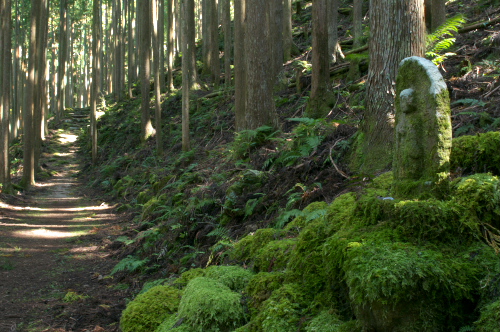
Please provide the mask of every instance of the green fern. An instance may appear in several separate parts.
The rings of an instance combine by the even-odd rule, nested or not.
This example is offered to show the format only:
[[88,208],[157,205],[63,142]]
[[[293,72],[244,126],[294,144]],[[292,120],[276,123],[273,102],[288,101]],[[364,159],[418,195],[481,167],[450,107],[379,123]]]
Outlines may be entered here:
[[449,52],[444,52],[455,44],[456,38],[454,37],[458,32],[459,28],[466,22],[465,17],[460,14],[455,16],[448,19],[444,24],[437,28],[435,32],[428,35],[427,40],[427,49],[426,56],[431,59],[434,64],[438,66],[442,64],[449,56],[455,55],[455,53]]
[[126,271],[130,273],[134,272],[145,266],[148,262],[150,258],[142,259],[144,260],[139,260],[139,259],[130,255],[123,259],[115,266],[111,272],[111,275],[115,275],[114,274],[119,272]]

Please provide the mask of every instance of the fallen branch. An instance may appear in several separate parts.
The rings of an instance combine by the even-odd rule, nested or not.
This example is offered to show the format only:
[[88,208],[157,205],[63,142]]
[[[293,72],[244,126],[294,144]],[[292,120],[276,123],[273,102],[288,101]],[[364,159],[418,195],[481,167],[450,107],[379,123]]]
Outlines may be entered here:
[[347,179],[351,179],[350,178],[346,173],[339,169],[335,162],[334,161],[332,157],[332,151],[333,149],[340,140],[337,140],[330,149],[329,153],[329,157],[331,162],[338,173],[342,176]]
[[459,33],[465,33],[473,30],[485,28],[491,25],[498,23],[500,23],[500,16],[493,19],[468,25],[458,30]]

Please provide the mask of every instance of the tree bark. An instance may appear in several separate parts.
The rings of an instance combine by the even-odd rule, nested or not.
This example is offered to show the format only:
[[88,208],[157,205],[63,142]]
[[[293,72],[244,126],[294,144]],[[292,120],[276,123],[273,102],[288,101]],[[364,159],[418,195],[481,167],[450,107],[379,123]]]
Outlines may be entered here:
[[292,35],[292,0],[283,0],[284,5],[283,8],[283,53],[284,57],[283,61],[286,62],[291,59],[293,42]]
[[58,73],[57,77],[58,81],[57,86],[57,101],[56,118],[60,119],[64,111],[65,106],[66,88],[65,90],[66,78],[66,63],[68,56],[68,20],[67,18],[68,0],[61,0],[60,5],[60,15],[59,38],[59,48]]
[[135,16],[135,0],[128,0],[128,62],[128,92],[129,98],[133,98],[133,85],[137,78],[136,74],[137,70],[136,61],[135,41],[136,37]]
[[150,65],[151,43],[151,39],[150,0],[143,0],[139,2],[138,9],[140,26],[139,30],[140,36],[140,53],[141,59],[140,59],[141,91],[142,100],[141,111],[141,141],[145,141],[155,133],[151,123],[150,111],[149,107],[150,101]]
[[328,17],[327,0],[314,0],[312,10],[313,31],[312,60],[312,73],[311,92],[306,112],[307,116],[314,118],[318,118],[326,116],[329,111],[328,100],[330,95],[328,87],[330,79],[329,70],[329,50]]
[[427,30],[431,33],[433,32],[441,25],[446,21],[446,0],[425,0],[424,5],[425,3],[425,19]]
[[98,153],[98,144],[97,140],[98,136],[97,129],[97,107],[99,99],[99,95],[101,82],[100,79],[101,63],[100,63],[102,27],[101,22],[101,0],[94,0],[93,5],[93,22],[92,53],[93,54],[92,61],[92,71],[91,106],[91,126],[90,126],[92,146],[92,161],[94,165],[97,163]]
[[159,71],[160,79],[160,91],[162,92],[166,91],[165,72],[165,32],[164,33],[165,27],[165,0],[158,0],[158,37],[159,43],[158,41],[159,51],[159,63],[160,73]]
[[12,66],[11,57],[11,24],[11,0],[0,0],[0,16],[1,20],[0,43],[0,90],[1,94],[0,99],[0,182],[2,185],[2,193],[9,193],[11,188],[10,175],[9,148],[9,143],[10,139],[9,134],[10,119],[9,118],[11,99],[11,70]]
[[364,135],[362,143],[362,154],[357,162],[362,172],[372,173],[388,168],[392,162],[392,153],[394,138],[394,114],[395,82],[398,66],[401,60],[410,56],[423,56],[425,51],[425,29],[423,0],[411,0],[407,1],[391,0],[370,0],[370,19],[371,35],[369,47],[370,51],[370,64],[367,81],[366,106],[365,116],[360,129]]
[[266,124],[273,127],[278,127],[278,120],[275,108],[273,95],[274,75],[273,70],[269,70],[269,64],[275,64],[272,53],[268,12],[261,10],[266,7],[267,0],[246,0],[246,27],[245,42],[246,64],[246,100],[245,129],[255,129]]
[[232,45],[231,22],[231,0],[223,0],[223,9],[222,7],[223,15],[224,43],[224,60],[225,84],[228,88],[231,84],[231,77],[232,79],[231,70],[231,65]]
[[167,32],[167,70],[168,86],[168,90],[171,91],[174,89],[173,78],[173,70],[174,48],[174,4],[174,0],[167,0]]
[[152,15],[154,19],[152,23],[153,35],[152,33],[153,41],[154,81],[155,101],[156,142],[157,153],[158,157],[163,155],[162,135],[161,124],[161,93],[160,72],[162,69],[160,66],[160,46],[161,48],[159,37],[159,26],[156,19],[158,16],[158,0],[152,0],[152,8],[153,12]]
[[246,107],[245,103],[246,97],[246,85],[245,36],[246,6],[246,0],[234,0],[234,58],[235,80],[235,121],[236,131],[240,131],[246,128],[245,111]]
[[190,102],[189,98],[192,82],[191,83],[192,76],[190,72],[193,68],[191,58],[190,48],[194,46],[189,37],[190,23],[188,11],[193,10],[194,12],[194,0],[182,0],[182,13],[183,11],[182,29],[182,86],[182,151],[188,151],[191,149],[189,123],[190,122],[189,115]]
[[337,51],[338,37],[338,16],[339,0],[327,0],[328,23],[328,51],[330,55],[330,60],[332,63],[336,63],[337,59],[336,55]]
[[273,74],[272,72],[274,82],[272,83],[277,83],[278,76],[281,71],[283,67],[284,52],[283,51],[283,0],[269,0],[268,5],[269,21],[268,26],[270,37],[270,43],[272,52]]

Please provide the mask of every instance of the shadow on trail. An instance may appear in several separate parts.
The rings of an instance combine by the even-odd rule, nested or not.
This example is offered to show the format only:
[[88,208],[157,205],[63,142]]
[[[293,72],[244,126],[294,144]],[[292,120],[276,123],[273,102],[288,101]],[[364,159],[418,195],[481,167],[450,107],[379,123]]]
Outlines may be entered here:
[[[53,131],[40,160],[45,179],[36,184],[31,190],[17,197],[11,197],[7,202],[0,202],[0,331],[86,331],[99,327],[108,326],[105,331],[114,331],[123,305],[123,292],[112,289],[112,278],[104,279],[116,262],[110,256],[105,246],[111,242],[108,238],[116,234],[120,228],[112,207],[105,202],[92,200],[85,193],[84,184],[78,182],[75,176],[79,167],[75,154],[76,128],[72,128],[74,132],[62,130]],[[78,301],[69,303],[64,300],[69,291],[81,295]]]

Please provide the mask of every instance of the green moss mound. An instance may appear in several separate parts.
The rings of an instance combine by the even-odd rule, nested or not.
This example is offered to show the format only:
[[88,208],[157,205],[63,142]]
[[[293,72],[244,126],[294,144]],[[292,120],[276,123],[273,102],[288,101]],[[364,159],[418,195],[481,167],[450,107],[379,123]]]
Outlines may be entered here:
[[500,132],[497,131],[493,132],[489,132],[472,136],[463,136],[453,139],[451,155],[450,157],[451,171],[457,173],[469,174],[474,173],[483,173],[490,172],[496,175],[500,175]]
[[361,329],[361,327],[357,321],[349,321],[345,322],[340,319],[337,315],[329,310],[325,310],[320,313],[309,322],[305,328],[305,332],[359,332]]
[[287,332],[300,330],[301,320],[304,311],[307,307],[308,297],[299,284],[286,284],[272,293],[271,297],[262,304],[261,309],[254,321],[255,330],[265,332],[269,331],[278,332]]
[[296,245],[296,239],[290,239],[276,240],[268,243],[263,247],[255,254],[254,261],[254,268],[257,272],[262,271],[267,272],[284,270],[286,268],[291,253],[294,249]]
[[199,332],[221,331],[219,332],[231,331],[243,325],[247,319],[241,301],[241,294],[232,291],[226,286],[216,280],[204,277],[199,277],[191,280],[185,289],[179,306],[178,317],[183,320],[182,325],[189,327],[189,331],[194,332],[201,331]]
[[211,266],[206,269],[205,277],[213,279],[218,281],[233,291],[237,292],[241,292],[246,287],[250,280],[254,276],[252,272],[239,266]]
[[191,332],[191,331],[190,327],[184,324],[182,324],[182,320],[179,319],[178,315],[171,315],[166,319],[165,319],[161,325],[157,328],[155,332],[166,332],[170,331],[181,332]]
[[475,322],[474,326],[478,332],[500,332],[500,299],[486,306],[481,310],[481,314],[479,320]]
[[235,244],[234,248],[231,253],[231,258],[241,261],[245,261],[253,259],[258,251],[268,243],[278,238],[279,237],[277,231],[274,229],[268,228],[260,229],[255,232],[248,235],[243,238]]
[[176,312],[179,306],[181,295],[181,291],[170,286],[156,286],[144,293],[139,295],[131,302],[127,306],[123,312],[120,321],[120,327],[123,332],[148,332],[155,331],[158,326],[167,318]]
[[174,279],[173,285],[180,288],[184,288],[192,279],[199,277],[205,276],[206,270],[201,268],[195,268],[187,271],[181,274],[181,276],[175,280]]
[[250,297],[249,304],[250,310],[254,313],[258,313],[260,310],[261,304],[265,301],[271,296],[272,292],[278,289],[282,286],[284,281],[286,277],[286,274],[281,272],[261,272],[255,275],[254,275],[247,286],[246,291],[247,295]]

